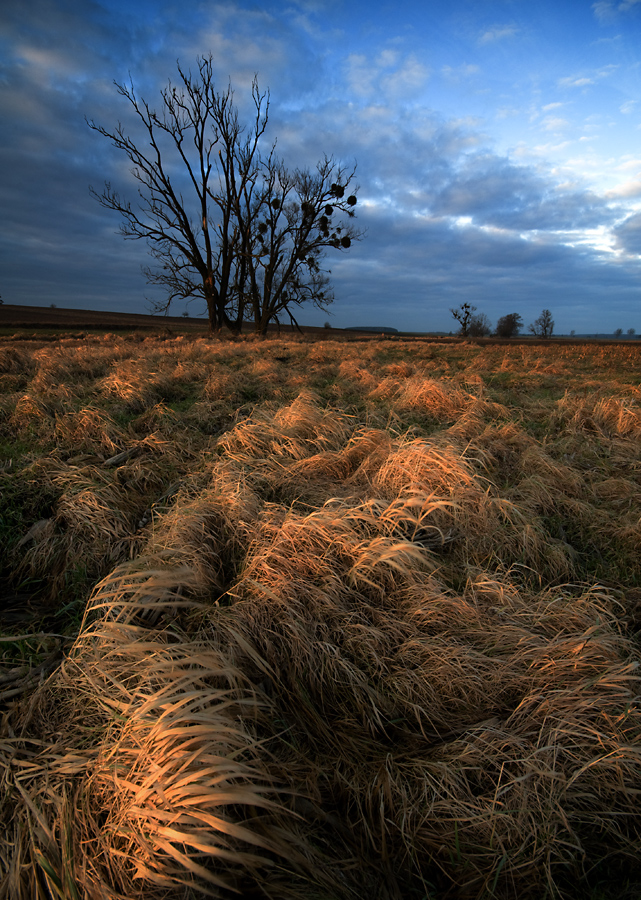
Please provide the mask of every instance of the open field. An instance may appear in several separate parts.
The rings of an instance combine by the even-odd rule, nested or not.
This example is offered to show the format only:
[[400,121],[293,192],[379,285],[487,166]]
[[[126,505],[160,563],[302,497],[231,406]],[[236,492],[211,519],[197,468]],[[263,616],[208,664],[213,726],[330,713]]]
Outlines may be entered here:
[[641,623],[641,345],[439,343],[377,340],[358,343],[292,338],[223,340],[135,335],[0,342],[0,900],[54,897],[149,900],[233,895],[301,900],[493,898],[638,898],[641,894],[641,678],[638,670]]
[[[209,331],[208,319],[201,317],[192,317],[111,312],[102,310],[79,309],[0,304],[0,335],[12,335],[15,331],[19,337],[30,337],[24,332],[35,332],[34,337],[39,337],[43,331],[54,334],[77,331],[89,332],[124,331],[160,332],[192,334],[205,333]],[[305,334],[320,334],[325,332],[325,328],[305,326]],[[288,333],[293,330],[291,324],[282,323],[281,332]],[[278,330],[275,324],[268,328],[273,332]]]

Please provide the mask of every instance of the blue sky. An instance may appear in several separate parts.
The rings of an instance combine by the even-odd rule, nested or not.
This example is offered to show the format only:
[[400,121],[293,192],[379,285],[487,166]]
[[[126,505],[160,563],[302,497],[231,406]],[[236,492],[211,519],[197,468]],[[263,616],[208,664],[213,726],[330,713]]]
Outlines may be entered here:
[[358,224],[367,235],[346,254],[329,257],[335,296],[331,316],[309,309],[299,317],[308,324],[389,325],[408,330],[452,330],[455,325],[448,309],[468,300],[495,323],[499,316],[518,311],[526,324],[550,307],[559,333],[641,329],[641,0],[446,2],[236,2],[148,0],[2,0],[0,18],[0,292],[4,302],[145,312],[156,289],[147,286],[139,268],[150,261],[143,243],[123,241],[116,233],[119,219],[94,201],[87,190],[108,180],[136,198],[125,158],[85,125],[86,116],[109,128],[130,122],[129,110],[112,85],[131,76],[139,93],[153,104],[169,78],[176,77],[176,60],[192,67],[198,55],[212,53],[221,89],[231,80],[242,113],[254,73],[271,95],[269,134],[290,166],[312,167],[324,152],[358,168]]

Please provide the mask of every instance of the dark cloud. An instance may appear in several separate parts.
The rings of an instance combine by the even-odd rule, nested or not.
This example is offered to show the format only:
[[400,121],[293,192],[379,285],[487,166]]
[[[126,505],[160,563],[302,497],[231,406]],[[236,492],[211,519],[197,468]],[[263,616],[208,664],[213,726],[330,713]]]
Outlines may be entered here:
[[626,252],[630,254],[641,255],[641,213],[637,213],[625,219],[614,231],[617,241],[617,245]]

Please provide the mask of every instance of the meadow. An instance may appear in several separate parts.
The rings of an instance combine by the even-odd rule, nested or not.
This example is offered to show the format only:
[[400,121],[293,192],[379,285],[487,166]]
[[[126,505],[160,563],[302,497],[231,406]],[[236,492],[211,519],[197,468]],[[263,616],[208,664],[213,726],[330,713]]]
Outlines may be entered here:
[[639,672],[641,615],[641,344],[610,345],[303,339],[99,334],[50,340],[0,340],[0,900],[63,898],[150,900],[237,896],[297,900],[496,898],[638,898],[641,894],[641,677]]

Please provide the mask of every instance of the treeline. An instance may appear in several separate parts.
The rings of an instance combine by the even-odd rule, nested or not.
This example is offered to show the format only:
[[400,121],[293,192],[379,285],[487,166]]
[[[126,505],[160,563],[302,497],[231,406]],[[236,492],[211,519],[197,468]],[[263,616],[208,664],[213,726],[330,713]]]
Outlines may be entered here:
[[[456,309],[450,309],[451,313],[460,326],[458,333],[464,337],[484,337],[492,335],[503,338],[509,338],[517,336],[523,327],[522,317],[517,313],[511,313],[499,318],[493,331],[489,318],[483,313],[477,313],[477,307],[466,302]],[[554,329],[554,322],[550,309],[544,309],[541,314],[533,323],[529,324],[527,330],[535,336],[546,338],[551,337]]]

